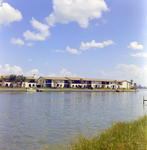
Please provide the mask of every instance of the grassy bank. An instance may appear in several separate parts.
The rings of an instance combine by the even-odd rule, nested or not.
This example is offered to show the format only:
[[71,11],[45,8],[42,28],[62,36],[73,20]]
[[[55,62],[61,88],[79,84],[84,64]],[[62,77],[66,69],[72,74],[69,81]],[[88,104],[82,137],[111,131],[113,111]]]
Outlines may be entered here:
[[145,117],[140,117],[138,120],[130,122],[123,122],[113,123],[113,125],[109,128],[105,130],[100,134],[98,136],[90,137],[87,138],[82,135],[79,135],[77,139],[71,146],[70,150],[147,150],[147,115],[143,116]]

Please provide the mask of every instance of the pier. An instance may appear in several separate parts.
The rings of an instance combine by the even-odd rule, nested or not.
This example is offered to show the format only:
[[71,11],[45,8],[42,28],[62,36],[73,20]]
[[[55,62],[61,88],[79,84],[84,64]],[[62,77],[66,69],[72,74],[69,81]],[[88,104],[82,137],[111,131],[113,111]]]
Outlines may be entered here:
[[143,97],[143,104],[144,106],[144,102],[147,101],[147,99],[144,98],[144,95]]

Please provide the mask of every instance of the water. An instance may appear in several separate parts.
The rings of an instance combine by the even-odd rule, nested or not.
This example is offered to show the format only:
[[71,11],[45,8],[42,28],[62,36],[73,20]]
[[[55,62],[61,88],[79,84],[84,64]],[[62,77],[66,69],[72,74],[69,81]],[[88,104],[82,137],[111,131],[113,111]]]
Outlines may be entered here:
[[0,149],[20,150],[41,149],[45,149],[45,145],[51,149],[56,147],[60,144],[69,144],[72,138],[76,137],[77,133],[82,133],[86,135],[90,133],[97,133],[94,131],[99,131],[108,127],[114,122],[119,121],[128,121],[133,120],[141,116],[147,112],[147,102],[145,102],[145,106],[143,108],[143,96],[147,97],[147,90],[140,90],[140,92],[126,93],[75,93],[77,92],[69,93],[5,93],[0,93]]

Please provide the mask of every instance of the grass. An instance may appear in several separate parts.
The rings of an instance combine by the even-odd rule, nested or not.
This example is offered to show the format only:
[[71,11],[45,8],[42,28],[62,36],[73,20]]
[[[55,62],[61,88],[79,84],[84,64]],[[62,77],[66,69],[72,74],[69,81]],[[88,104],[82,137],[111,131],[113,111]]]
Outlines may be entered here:
[[[54,88],[60,90],[60,89],[63,90],[116,90],[116,89],[104,88],[94,89],[82,88],[84,89],[78,88]],[[1,86],[0,85],[0,89],[26,89],[25,87],[7,87],[3,86],[5,87]],[[47,87],[42,88],[32,87],[28,87],[27,89],[31,89],[29,88],[34,89],[55,89],[53,88],[45,88]],[[135,90],[133,89],[123,89],[126,90]],[[124,90],[122,89],[117,89],[119,90]]]
[[68,150],[147,150],[147,115],[144,116],[139,118],[138,120],[129,122],[123,122],[113,123],[111,127],[103,131],[103,132],[96,136],[87,138],[80,134],[78,136],[76,141],[75,141],[71,144],[71,148]]

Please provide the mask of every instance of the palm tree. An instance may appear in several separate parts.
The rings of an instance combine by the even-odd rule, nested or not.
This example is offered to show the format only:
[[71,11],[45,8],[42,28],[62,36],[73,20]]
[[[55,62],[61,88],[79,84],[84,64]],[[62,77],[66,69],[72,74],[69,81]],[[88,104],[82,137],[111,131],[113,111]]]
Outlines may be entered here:
[[72,80],[69,79],[69,81],[68,79],[69,87],[71,87]]
[[137,84],[135,82],[134,84],[135,92],[137,88]]
[[101,80],[98,84],[100,88],[102,84],[101,82]]
[[55,85],[54,88],[56,86],[57,87],[58,82],[55,80],[53,80]]
[[131,78],[130,82],[131,86],[132,89],[133,80]]
[[81,84],[83,84],[83,80],[84,79],[80,78]]
[[[82,78],[80,78],[81,84],[84,84],[84,82]],[[81,87],[82,87],[82,86],[81,85]]]

